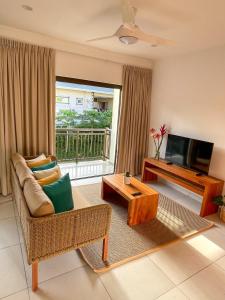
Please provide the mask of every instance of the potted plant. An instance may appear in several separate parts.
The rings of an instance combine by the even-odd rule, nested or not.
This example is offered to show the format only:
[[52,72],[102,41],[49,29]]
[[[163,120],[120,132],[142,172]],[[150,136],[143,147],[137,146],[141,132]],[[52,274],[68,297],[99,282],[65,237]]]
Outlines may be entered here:
[[218,213],[220,218],[224,223],[225,221],[225,196],[220,195],[215,197],[214,196],[213,201],[214,203],[219,206]]
[[159,132],[155,131],[157,130],[153,128],[150,129],[150,134],[153,138],[155,146],[155,159],[158,159],[159,161],[160,155],[160,150],[165,134],[166,136],[167,130],[166,125],[164,124],[160,127]]

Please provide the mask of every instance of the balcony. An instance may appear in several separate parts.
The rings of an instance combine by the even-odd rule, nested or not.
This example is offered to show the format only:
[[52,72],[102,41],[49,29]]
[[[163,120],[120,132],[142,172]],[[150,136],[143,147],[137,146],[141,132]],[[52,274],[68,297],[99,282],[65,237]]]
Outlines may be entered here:
[[110,160],[111,130],[107,128],[103,129],[95,128],[56,128],[56,154],[63,174],[70,172],[69,173],[71,179],[91,177],[92,176],[97,176],[112,173],[114,172],[114,164]]

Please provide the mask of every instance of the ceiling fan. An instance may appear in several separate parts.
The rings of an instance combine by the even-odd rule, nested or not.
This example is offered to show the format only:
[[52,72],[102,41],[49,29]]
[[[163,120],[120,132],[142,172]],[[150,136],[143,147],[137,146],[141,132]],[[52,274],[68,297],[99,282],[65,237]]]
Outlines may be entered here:
[[150,43],[152,47],[156,47],[160,45],[168,46],[173,45],[174,45],[174,42],[172,41],[155,36],[143,32],[135,22],[135,17],[137,12],[137,8],[133,7],[130,2],[130,0],[121,0],[121,8],[123,24],[121,25],[113,35],[101,37],[89,40],[88,41],[88,42],[97,41],[108,39],[115,37],[115,36],[119,38],[120,42],[121,42],[128,45],[130,44],[134,44],[138,42],[138,40],[145,42]]

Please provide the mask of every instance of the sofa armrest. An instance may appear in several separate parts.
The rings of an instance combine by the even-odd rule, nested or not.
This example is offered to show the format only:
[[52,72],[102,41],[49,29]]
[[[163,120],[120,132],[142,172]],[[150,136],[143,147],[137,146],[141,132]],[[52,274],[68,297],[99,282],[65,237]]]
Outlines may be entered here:
[[29,242],[27,245],[28,263],[30,264],[36,260],[40,260],[48,258],[70,250],[78,248],[95,241],[103,238],[108,234],[111,221],[111,207],[107,204],[103,204],[80,209],[62,213],[40,218],[27,218],[29,230],[27,232],[28,236],[26,238]]

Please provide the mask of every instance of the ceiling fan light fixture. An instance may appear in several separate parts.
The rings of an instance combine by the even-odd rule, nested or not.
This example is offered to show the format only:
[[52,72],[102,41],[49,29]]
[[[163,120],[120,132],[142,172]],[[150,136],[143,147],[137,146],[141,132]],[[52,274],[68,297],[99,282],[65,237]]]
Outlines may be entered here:
[[127,45],[133,44],[137,43],[138,39],[136,37],[132,36],[120,36],[119,38],[120,42],[121,42]]

